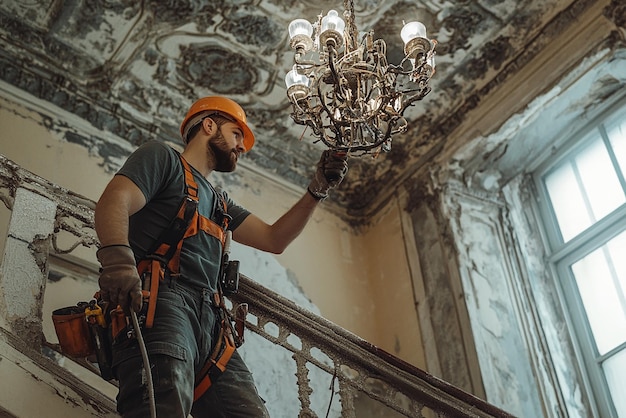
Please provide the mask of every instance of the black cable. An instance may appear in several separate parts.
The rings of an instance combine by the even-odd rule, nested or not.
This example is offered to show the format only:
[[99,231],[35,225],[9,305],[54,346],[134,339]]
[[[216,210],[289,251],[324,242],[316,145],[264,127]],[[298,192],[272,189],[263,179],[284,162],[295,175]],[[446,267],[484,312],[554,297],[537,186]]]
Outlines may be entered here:
[[151,418],[157,418],[156,412],[156,408],[154,390],[154,386],[153,382],[151,369],[146,348],[136,314],[131,308],[131,317],[136,335],[139,344],[141,355],[143,360],[145,373],[146,374],[150,407]]

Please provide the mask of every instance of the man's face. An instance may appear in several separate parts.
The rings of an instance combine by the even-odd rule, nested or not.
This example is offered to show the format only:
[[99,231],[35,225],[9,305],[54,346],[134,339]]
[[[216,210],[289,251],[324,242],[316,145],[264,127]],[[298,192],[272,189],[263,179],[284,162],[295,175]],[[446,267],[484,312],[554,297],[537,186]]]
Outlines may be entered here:
[[208,142],[209,152],[212,152],[215,157],[215,171],[222,172],[231,172],[235,170],[238,158],[246,150],[243,146],[243,133],[237,124],[231,122],[227,122],[218,128],[212,138]]

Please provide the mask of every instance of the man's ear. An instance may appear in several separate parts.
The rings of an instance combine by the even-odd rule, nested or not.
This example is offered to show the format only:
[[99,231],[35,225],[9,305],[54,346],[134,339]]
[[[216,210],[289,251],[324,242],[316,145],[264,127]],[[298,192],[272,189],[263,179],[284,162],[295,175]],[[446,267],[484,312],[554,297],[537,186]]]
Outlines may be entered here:
[[216,123],[209,117],[206,118],[202,120],[202,127],[205,131],[207,135],[211,135],[216,126]]

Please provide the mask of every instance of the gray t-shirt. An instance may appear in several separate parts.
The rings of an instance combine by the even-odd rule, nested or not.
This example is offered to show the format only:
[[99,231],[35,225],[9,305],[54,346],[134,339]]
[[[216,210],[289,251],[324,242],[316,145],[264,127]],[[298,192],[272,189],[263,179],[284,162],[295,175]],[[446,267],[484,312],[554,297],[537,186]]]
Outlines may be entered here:
[[[117,174],[125,176],[137,185],[146,198],[146,205],[129,219],[129,241],[137,259],[141,259],[151,249],[161,233],[175,217],[184,196],[184,170],[177,151],[160,142],[154,141],[144,144],[132,153]],[[180,257],[180,282],[216,291],[222,249],[221,243],[218,239],[203,232],[184,240]],[[215,190],[211,185],[198,171],[191,167],[198,189],[199,201],[198,210],[200,214],[221,224],[220,220],[216,219],[216,208],[219,203]],[[221,192],[227,206],[227,213],[233,218],[229,223],[229,230],[235,230],[251,212],[234,203],[225,192]]]

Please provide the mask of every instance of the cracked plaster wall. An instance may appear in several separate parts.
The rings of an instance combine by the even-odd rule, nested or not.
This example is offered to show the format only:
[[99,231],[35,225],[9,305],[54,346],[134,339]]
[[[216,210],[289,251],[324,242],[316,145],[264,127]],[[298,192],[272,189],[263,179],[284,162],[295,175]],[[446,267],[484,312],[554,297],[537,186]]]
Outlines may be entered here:
[[37,320],[41,315],[41,309],[40,302],[43,298],[45,288],[43,279],[47,274],[47,256],[49,249],[49,241],[56,212],[56,205],[48,200],[24,189],[17,189],[16,196],[2,262],[0,269],[0,309],[2,323],[34,347],[41,346],[41,323]]
[[[534,187],[529,174],[567,142],[576,139],[577,133],[602,112],[616,105],[625,106],[626,56],[622,45],[614,48],[603,48],[593,51],[541,95],[529,102],[502,125],[488,127],[495,117],[488,112],[499,107],[494,102],[484,103],[483,113],[468,115],[472,123],[456,134],[468,136],[463,146],[448,150],[446,154],[417,173],[407,203],[415,228],[414,235],[418,251],[424,291],[418,311],[424,335],[426,360],[431,370],[440,369],[442,377],[475,392],[483,390],[487,400],[521,417],[594,417],[598,415],[577,358],[573,334],[566,321],[565,309],[549,265],[535,206]],[[515,97],[498,97],[493,100],[513,101]],[[480,366],[478,371],[471,366],[475,360]],[[528,74],[523,84],[535,75]]]
[[504,207],[502,203],[480,198],[464,191],[458,191],[451,187],[445,191],[444,204],[446,216],[450,221],[451,232],[455,238],[455,246],[458,253],[464,300],[470,313],[470,324],[474,338],[483,382],[488,400],[497,405],[504,405],[519,417],[542,416],[542,402],[531,365],[531,357],[537,354],[531,351],[524,332],[525,327],[520,323],[521,305],[513,288],[518,274],[516,270],[514,248],[508,233],[508,226],[503,217]]

